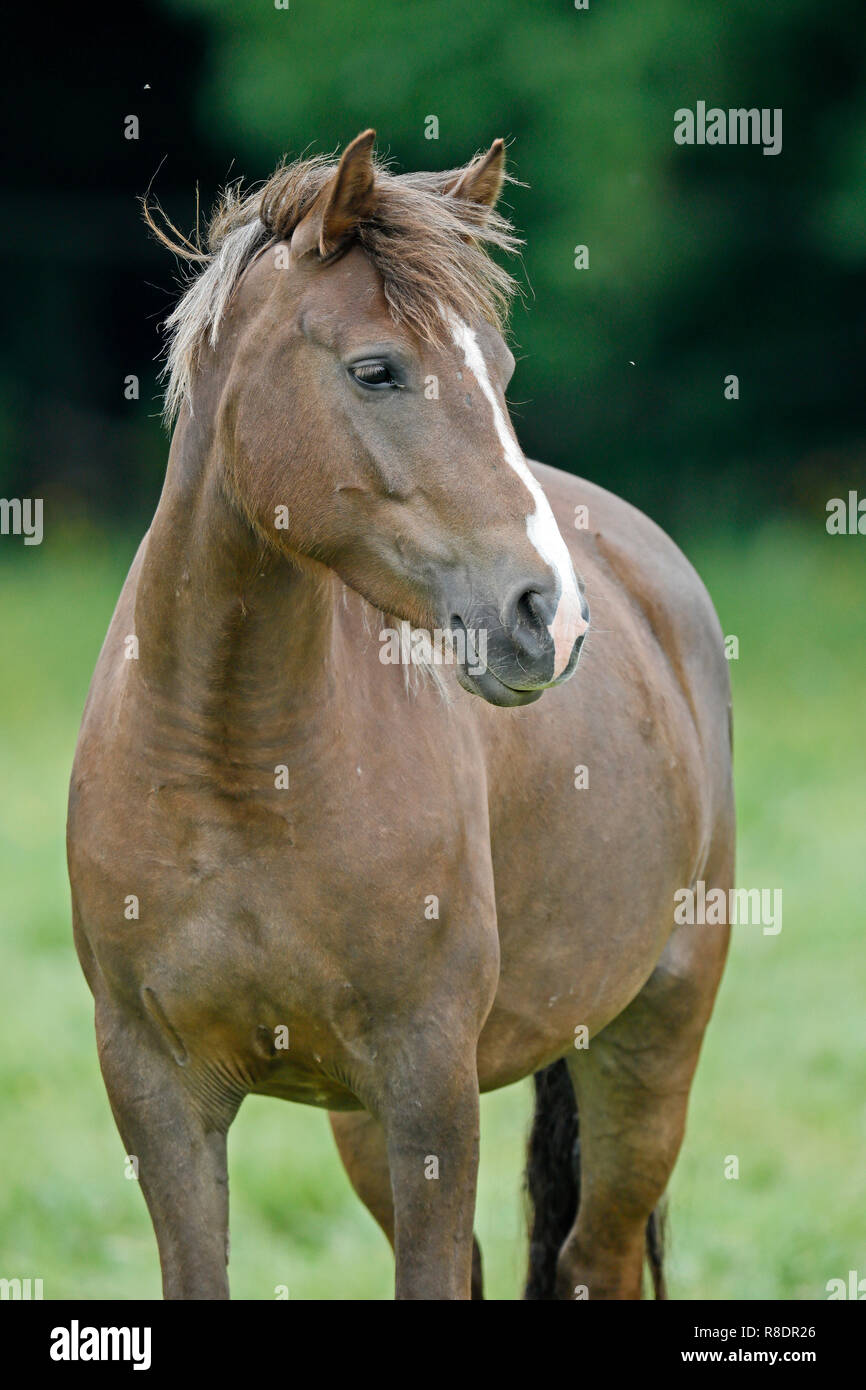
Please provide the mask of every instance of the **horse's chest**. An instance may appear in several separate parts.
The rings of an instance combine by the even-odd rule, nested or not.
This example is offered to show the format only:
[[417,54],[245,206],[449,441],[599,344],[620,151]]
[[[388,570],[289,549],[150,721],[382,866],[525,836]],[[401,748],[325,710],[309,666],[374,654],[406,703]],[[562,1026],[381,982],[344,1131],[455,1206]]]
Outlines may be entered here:
[[407,941],[418,955],[494,916],[489,857],[483,844],[467,855],[467,841],[483,818],[434,798],[423,803],[413,794],[411,816],[403,799],[390,796],[376,800],[360,787],[364,766],[346,788],[324,779],[303,789],[298,783],[255,797],[209,795],[194,787],[152,786],[116,805],[113,815],[94,815],[86,800],[79,808],[77,837],[83,870],[76,875],[80,910],[107,966],[134,993],[154,969],[164,978],[195,980],[201,998],[222,1000],[224,980],[233,982],[225,1006],[240,998],[285,1000],[315,1016],[328,1017],[345,1003],[345,990],[359,979],[396,988],[395,962],[407,959]]

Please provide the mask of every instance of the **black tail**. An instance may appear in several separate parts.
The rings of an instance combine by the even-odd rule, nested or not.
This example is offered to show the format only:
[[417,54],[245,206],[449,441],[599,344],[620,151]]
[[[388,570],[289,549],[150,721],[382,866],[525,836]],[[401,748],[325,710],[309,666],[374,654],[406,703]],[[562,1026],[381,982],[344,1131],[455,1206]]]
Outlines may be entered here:
[[573,1088],[565,1060],[561,1060],[534,1074],[536,1101],[527,1157],[526,1183],[531,1209],[529,1269],[524,1298],[528,1300],[552,1300],[555,1296],[556,1265],[559,1252],[574,1223],[578,1208],[580,1175],[578,1115]]
[[667,1294],[663,1265],[664,1261],[667,1218],[667,1211],[663,1200],[651,1214],[647,1222],[645,1247],[647,1262],[653,1287],[655,1300],[666,1300]]
[[[565,1060],[560,1060],[534,1074],[536,1103],[527,1156],[526,1183],[531,1210],[530,1229],[529,1270],[524,1296],[525,1300],[553,1300],[556,1296],[556,1271],[559,1252],[575,1221],[580,1198],[580,1153],[578,1111],[570,1076]],[[649,1217],[646,1230],[646,1252],[655,1298],[666,1298],[663,1268],[665,1218],[658,1207]]]

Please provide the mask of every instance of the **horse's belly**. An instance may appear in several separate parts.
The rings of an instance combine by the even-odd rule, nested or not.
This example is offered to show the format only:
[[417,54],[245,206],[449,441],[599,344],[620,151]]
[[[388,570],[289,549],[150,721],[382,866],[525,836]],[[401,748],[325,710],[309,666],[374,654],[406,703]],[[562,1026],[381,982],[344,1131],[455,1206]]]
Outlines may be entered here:
[[509,812],[514,799],[503,793],[492,829],[492,851],[500,948],[500,976],[496,997],[478,1046],[482,1089],[492,1089],[523,1077],[599,1031],[626,1008],[652,973],[674,926],[675,892],[688,885],[705,849],[695,770],[665,756],[624,729],[619,735],[620,759],[596,738],[578,736],[574,742],[593,771],[587,788],[574,786],[575,753],[566,763],[562,750],[566,735],[559,729],[554,740],[538,739],[533,790],[521,789],[516,816]]
[[651,913],[644,921],[631,924],[626,939],[607,950],[596,925],[568,916],[559,930],[553,927],[546,910],[537,921],[526,923],[538,935],[504,931],[503,957],[497,994],[479,1041],[478,1061],[481,1090],[493,1090],[523,1078],[573,1048],[582,1046],[627,1007],[650,975],[667,938],[658,913]]

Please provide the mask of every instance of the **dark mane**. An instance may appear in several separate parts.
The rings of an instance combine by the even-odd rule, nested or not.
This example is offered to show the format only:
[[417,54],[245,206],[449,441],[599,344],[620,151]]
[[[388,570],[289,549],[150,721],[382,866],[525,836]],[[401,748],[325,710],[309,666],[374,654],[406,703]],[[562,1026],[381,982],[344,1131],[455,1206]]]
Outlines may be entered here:
[[[517,284],[511,275],[488,255],[489,248],[515,253],[521,244],[508,221],[493,210],[442,193],[461,171],[394,175],[377,160],[374,204],[369,217],[359,226],[358,239],[381,276],[386,298],[396,322],[405,323],[427,341],[440,341],[444,313],[449,311],[468,321],[484,319],[502,328]],[[165,322],[169,340],[166,368],[165,415],[170,422],[190,393],[191,378],[204,349],[216,345],[220,324],[241,274],[259,250],[275,239],[275,226],[288,236],[309,210],[324,185],[337,172],[337,161],[320,155],[281,165],[260,189],[245,193],[239,184],[226,188],[211,218],[204,247],[188,240],[145,198],[145,220],[161,242],[186,261],[202,266]]]

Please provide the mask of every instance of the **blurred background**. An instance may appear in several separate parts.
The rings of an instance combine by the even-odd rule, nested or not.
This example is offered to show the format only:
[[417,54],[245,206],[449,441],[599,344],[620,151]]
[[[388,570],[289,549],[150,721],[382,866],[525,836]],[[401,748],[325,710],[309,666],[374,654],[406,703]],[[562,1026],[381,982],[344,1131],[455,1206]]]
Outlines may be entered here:
[[[336,150],[369,124],[399,169],[453,167],[502,134],[517,179],[505,197],[526,245],[511,333],[519,365],[509,396],[526,453],[598,481],[652,514],[697,564],[741,653],[733,665],[741,883],[784,887],[784,931],[776,938],[740,928],[695,1088],[689,1132],[673,1186],[672,1292],[677,1298],[823,1298],[826,1281],[866,1267],[862,1150],[866,1137],[864,735],[866,537],[827,535],[826,502],[866,486],[866,394],[863,383],[866,270],[866,31],[859,2],[659,0],[637,3],[501,0],[496,5],[302,0],[238,7],[216,0],[144,0],[88,34],[75,22],[51,31],[41,10],[17,16],[31,30],[3,80],[8,139],[0,199],[6,317],[0,345],[0,497],[43,497],[45,537],[39,548],[0,536],[0,927],[0,1143],[7,1158],[0,1204],[0,1277],[43,1277],[46,1297],[158,1297],[156,1251],[140,1193],[128,1180],[97,1068],[87,991],[72,949],[63,853],[66,783],[87,683],[124,574],[158,498],[169,443],[159,420],[160,324],[177,295],[178,267],[146,236],[136,200],[151,186],[175,223],[191,231],[228,179],[264,180],[283,154]],[[231,1132],[233,1290],[238,1297],[269,1298],[281,1283],[297,1298],[389,1298],[390,1254],[340,1172],[322,1113],[253,1099]],[[479,1222],[492,1296],[515,1298],[525,1257],[520,1172],[529,1109],[526,1086],[486,1099]],[[674,110],[706,105],[783,108],[783,151],[674,144]],[[740,1158],[739,1180],[723,1178],[727,1155]],[[589,269],[575,270],[575,246],[589,247]],[[724,398],[728,375],[739,377],[739,400]],[[140,379],[138,400],[124,394],[129,375]]]
[[[527,451],[620,490],[671,528],[708,517],[749,523],[771,511],[822,514],[827,490],[858,485],[866,426],[863,362],[866,271],[866,105],[862,6],[851,3],[663,0],[615,4],[595,0],[582,12],[567,0],[487,4],[291,0],[288,10],[196,0],[144,0],[131,27],[126,15],[86,36],[76,29],[3,85],[11,129],[0,232],[7,269],[8,324],[0,349],[0,494],[54,497],[60,507],[141,519],[150,515],[165,463],[155,373],[160,325],[175,294],[174,262],[144,233],[136,200],[150,185],[181,228],[195,227],[197,185],[203,220],[226,179],[263,180],[285,153],[334,150],[370,124],[399,168],[452,167],[501,134],[509,140],[510,170],[528,185],[506,195],[525,240],[525,300],[512,325],[522,364],[512,392]],[[756,148],[679,146],[673,140],[673,111],[702,99],[710,105],[783,108],[783,152],[773,158]],[[740,376],[740,401],[725,401],[722,381],[730,372]],[[130,372],[142,381],[139,401],[125,400],[123,382]],[[574,246],[589,246],[589,271],[574,270]],[[123,138],[126,116],[138,116],[139,139]],[[425,139],[428,115],[438,118],[438,139]]]

